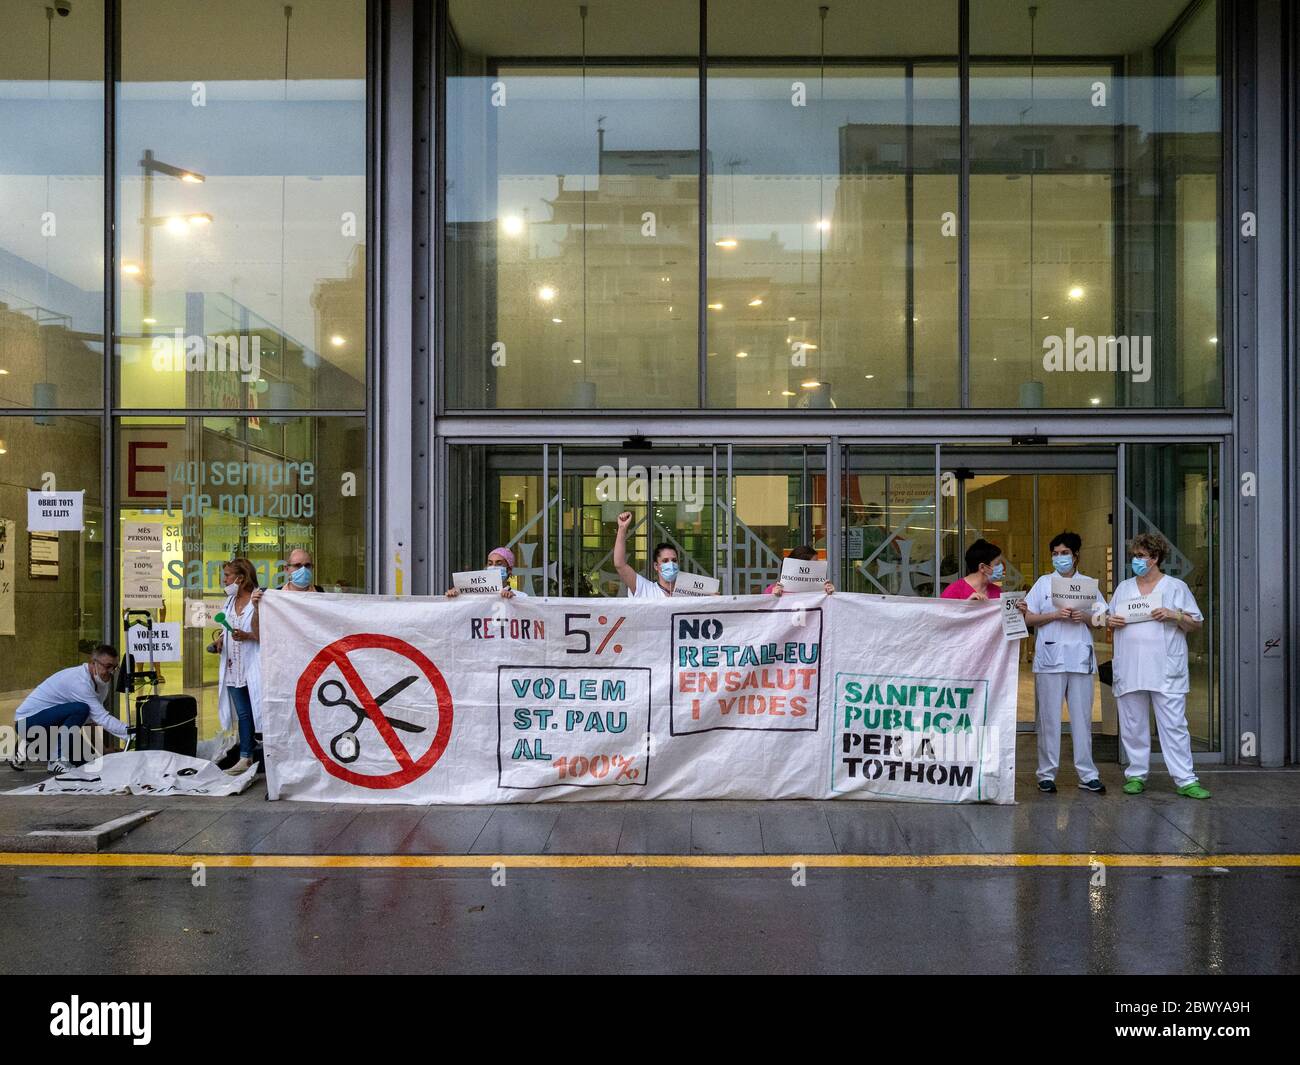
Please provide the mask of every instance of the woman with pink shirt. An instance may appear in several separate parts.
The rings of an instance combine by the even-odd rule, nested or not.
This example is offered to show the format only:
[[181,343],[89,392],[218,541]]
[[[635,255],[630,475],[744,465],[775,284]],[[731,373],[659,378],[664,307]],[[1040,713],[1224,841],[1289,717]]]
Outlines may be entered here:
[[950,583],[941,593],[941,599],[984,600],[1000,598],[1001,590],[994,582],[1002,579],[1006,571],[1001,548],[990,541],[978,539],[965,551],[966,576]]

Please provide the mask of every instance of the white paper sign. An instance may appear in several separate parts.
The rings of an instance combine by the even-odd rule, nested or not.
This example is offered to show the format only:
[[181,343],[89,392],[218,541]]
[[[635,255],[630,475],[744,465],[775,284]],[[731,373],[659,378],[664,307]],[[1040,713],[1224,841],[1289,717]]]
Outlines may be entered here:
[[1051,592],[1053,605],[1058,609],[1068,608],[1081,610],[1086,615],[1090,615],[1098,604],[1097,597],[1098,581],[1093,578],[1078,576],[1066,577],[1053,573],[1051,580]]
[[463,594],[488,594],[499,593],[504,589],[498,568],[490,567],[482,570],[457,572],[453,574],[453,586]]
[[222,611],[223,603],[216,600],[191,599],[185,601],[185,626],[191,628],[216,627],[215,614]]
[[822,592],[827,578],[828,564],[826,560],[802,560],[786,557],[783,561],[780,582],[785,592]]
[[1025,598],[1025,593],[1005,593],[998,598],[1002,609],[1002,623],[1004,639],[1011,640],[1021,639],[1027,637],[1028,631],[1025,619],[1015,604]]
[[16,636],[15,619],[15,562],[17,545],[16,536],[16,523],[10,520],[0,520],[0,636]]
[[1152,611],[1162,606],[1162,597],[1159,590],[1154,590],[1151,594],[1132,599],[1119,603],[1119,615],[1129,624],[1152,621]]
[[28,531],[81,531],[84,527],[84,490],[69,492],[43,492],[28,490]]
[[122,603],[125,608],[159,610],[163,604],[161,579],[145,578],[124,581]]
[[150,660],[150,646],[152,642],[152,662],[178,662],[182,660],[181,626],[178,622],[155,624],[151,630],[135,624],[127,631],[127,652],[137,657],[138,662]]
[[123,528],[123,549],[128,550],[138,550],[161,551],[163,547],[163,527],[161,523],[147,522],[126,522]]
[[716,595],[721,587],[718,579],[697,574],[679,573],[674,585],[673,597],[695,597]]
[[126,550],[124,554],[124,577],[127,581],[138,579],[161,579],[163,574],[162,559],[162,553],[154,551],[146,551]]

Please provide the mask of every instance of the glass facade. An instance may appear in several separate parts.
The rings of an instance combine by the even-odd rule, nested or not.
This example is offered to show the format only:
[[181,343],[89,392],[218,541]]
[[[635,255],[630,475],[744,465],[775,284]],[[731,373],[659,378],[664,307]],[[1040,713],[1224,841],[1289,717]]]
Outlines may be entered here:
[[[221,565],[234,557],[249,557],[264,588],[284,584],[286,557],[296,547],[314,554],[316,582],[335,591],[367,590],[369,475],[366,249],[369,206],[366,3],[362,0],[302,0],[291,5],[246,2],[217,6],[192,0],[80,0],[64,15],[38,4],[10,12],[0,54],[0,441],[0,721],[44,677],[76,662],[98,641],[124,646],[123,611],[147,609],[155,624],[177,624],[181,633],[179,661],[159,663],[160,692],[198,697],[201,739],[216,734],[216,656],[204,652],[223,599]],[[49,532],[27,528],[28,491],[83,491],[84,524],[80,530]]]
[[[302,0],[292,5],[191,0],[77,0],[69,17],[15,9],[0,43],[0,663],[0,718],[33,684],[99,639],[122,643],[122,610],[139,602],[183,630],[181,661],[163,666],[163,690],[199,696],[205,737],[215,732],[214,657],[203,652],[225,559],[243,554],[272,587],[295,546],[314,552],[318,582],[330,589],[434,593],[501,544],[516,551],[516,586],[535,595],[619,596],[611,555],[618,513],[633,510],[630,558],[645,573],[656,542],[676,545],[686,571],[714,575],[729,593],[762,592],[794,546],[810,545],[844,591],[934,597],[961,572],[964,547],[981,535],[1004,546],[1013,587],[1044,571],[1051,535],[1070,527],[1084,536],[1084,568],[1113,589],[1134,531],[1160,530],[1208,619],[1192,642],[1195,749],[1218,754],[1235,740],[1231,655],[1236,643],[1232,514],[1220,517],[1218,492],[1243,462],[1229,353],[1255,358],[1239,320],[1231,173],[1245,147],[1224,136],[1239,32],[1231,6],[1210,0],[1029,6],[1015,0],[868,0],[847,6],[773,0],[666,0],[652,12],[628,0],[586,5],[510,0]],[[25,528],[24,491],[54,487],[85,491],[84,529],[45,535]],[[439,77],[389,78],[385,64],[410,60],[377,40],[410,15]],[[409,302],[384,295],[408,251],[415,261]],[[404,193],[430,210],[402,243]],[[144,525],[159,531],[155,559],[132,544]],[[403,338],[427,305],[431,340]]]
[[961,40],[958,0],[877,0],[848,7],[710,0],[702,23],[695,4],[675,2],[652,33],[632,0],[591,9],[536,8],[536,21],[512,19],[513,3],[450,3],[445,121],[446,403],[457,410],[611,409],[1214,408],[1224,405],[1219,302],[1222,131],[1216,2],[1169,0],[1095,14],[995,0],[970,3],[970,32]]

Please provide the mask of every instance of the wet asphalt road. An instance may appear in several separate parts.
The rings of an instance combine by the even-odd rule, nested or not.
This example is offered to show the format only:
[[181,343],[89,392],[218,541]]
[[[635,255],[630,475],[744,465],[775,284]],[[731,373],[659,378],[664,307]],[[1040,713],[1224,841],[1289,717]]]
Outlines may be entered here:
[[8,973],[496,973],[500,972],[727,973],[1294,973],[1300,969],[1300,868],[1243,869],[1107,868],[1104,885],[1085,867],[1019,869],[807,869],[803,887],[787,869],[508,869],[497,887],[491,870],[207,869],[205,886],[194,886],[189,868],[116,869],[53,867],[0,869],[0,956]]

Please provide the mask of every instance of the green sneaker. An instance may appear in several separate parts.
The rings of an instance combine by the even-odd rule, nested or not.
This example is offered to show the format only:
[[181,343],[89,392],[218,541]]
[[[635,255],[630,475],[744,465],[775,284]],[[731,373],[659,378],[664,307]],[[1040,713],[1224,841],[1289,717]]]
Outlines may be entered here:
[[1141,794],[1144,790],[1144,781],[1140,778],[1131,778],[1126,781],[1121,790],[1126,794],[1131,795]]
[[1199,784],[1199,782],[1194,781],[1187,785],[1177,788],[1178,795],[1200,800],[1211,798],[1211,793]]

